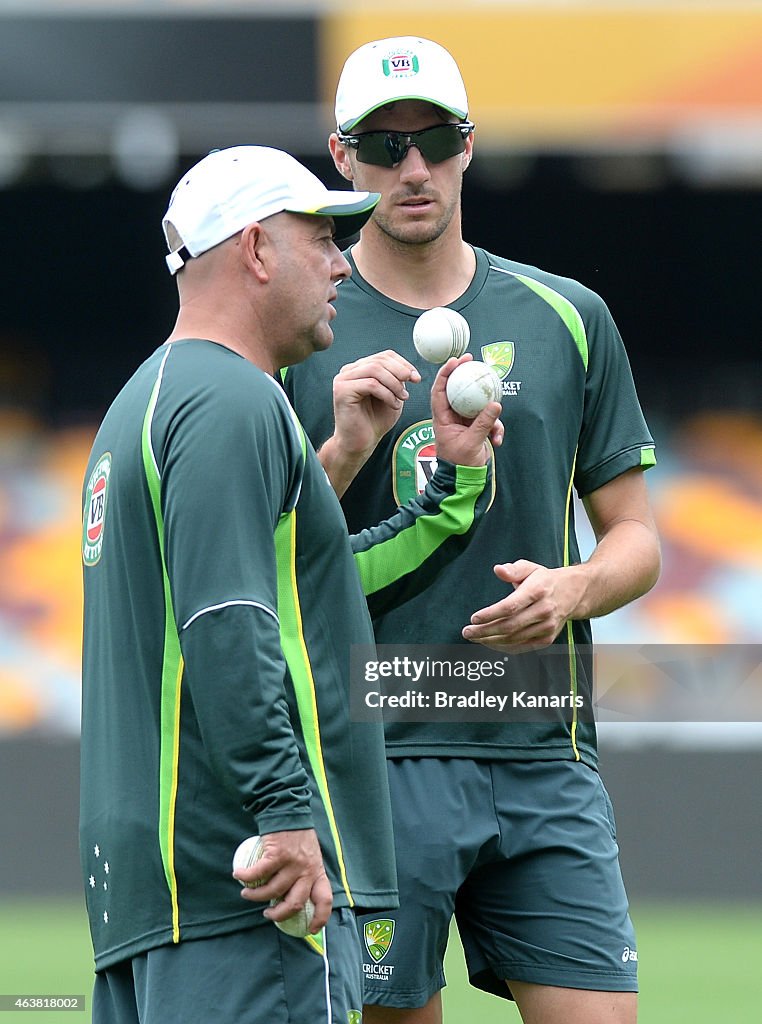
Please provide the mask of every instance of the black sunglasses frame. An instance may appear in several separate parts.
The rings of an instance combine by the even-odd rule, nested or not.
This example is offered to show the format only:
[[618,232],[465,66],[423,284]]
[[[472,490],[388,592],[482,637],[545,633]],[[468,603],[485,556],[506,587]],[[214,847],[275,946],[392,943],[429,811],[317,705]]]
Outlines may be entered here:
[[[389,130],[382,130],[353,134],[337,133],[338,142],[357,150],[357,158],[359,162],[391,168],[402,162],[412,146],[418,148],[424,158],[431,163],[439,163],[464,151],[467,138],[475,129],[474,123],[468,121],[457,123],[442,123],[414,132],[405,132]],[[368,159],[363,150],[367,153],[368,147],[363,146],[364,141],[372,142],[377,139],[382,145],[370,147],[373,158]],[[436,145],[438,139],[452,139],[452,145]],[[435,131],[439,135],[431,137]],[[434,150],[432,154],[432,141]]]

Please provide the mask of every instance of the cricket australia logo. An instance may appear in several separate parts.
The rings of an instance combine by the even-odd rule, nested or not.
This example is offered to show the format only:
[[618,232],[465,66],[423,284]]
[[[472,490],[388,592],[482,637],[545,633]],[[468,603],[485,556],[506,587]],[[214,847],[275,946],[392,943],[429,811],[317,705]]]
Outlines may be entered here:
[[511,341],[499,341],[481,347],[481,353],[483,361],[491,366],[499,375],[502,383],[503,397],[517,395],[521,389],[521,381],[507,379],[513,367],[515,358],[515,343]]
[[82,551],[85,565],[91,566],[96,564],[101,556],[107,506],[109,475],[111,470],[111,454],[106,452],[98,461],[88,481],[84,505]]
[[395,926],[394,920],[388,919],[378,919],[366,923],[364,927],[364,939],[366,948],[370,956],[375,963],[380,963],[388,953],[393,941]]
[[417,74],[419,70],[419,61],[417,56],[410,51],[394,51],[382,59],[382,70],[385,77],[404,78],[413,76]]
[[394,497],[397,505],[404,505],[423,491],[436,470],[437,462],[434,432],[431,420],[425,420],[408,427],[400,436],[395,445],[392,458],[392,476]]

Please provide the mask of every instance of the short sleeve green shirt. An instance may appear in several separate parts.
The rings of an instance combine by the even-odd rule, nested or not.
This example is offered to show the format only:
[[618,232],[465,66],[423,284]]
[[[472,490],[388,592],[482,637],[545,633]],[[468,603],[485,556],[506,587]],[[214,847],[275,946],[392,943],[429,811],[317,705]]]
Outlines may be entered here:
[[[573,488],[583,497],[628,470],[654,464],[654,444],[641,411],[624,347],[610,312],[597,294],[575,281],[475,249],[476,272],[470,287],[451,306],[467,318],[471,333],[469,352],[496,366],[501,377],[505,440],[495,457],[495,501],[465,552],[445,569],[430,588],[401,607],[373,618],[378,644],[462,644],[461,630],[475,610],[502,599],[508,590],[492,573],[495,563],[525,558],[553,568],[580,560],[574,528]],[[420,359],[412,343],[412,329],[421,310],[396,303],[370,286],[353,266],[353,276],[339,286],[334,346],[287,372],[285,384],[297,412],[316,448],[332,433],[331,379],[343,364],[390,347],[418,366],[423,382],[413,387],[397,426],[381,442],[341,501],[351,531],[382,517],[398,503],[421,490],[436,465],[436,447],[427,398],[437,367]],[[595,725],[562,717],[542,723],[480,722],[391,722],[386,730],[388,756],[460,756],[513,759],[578,758],[596,764]],[[558,658],[558,664],[568,664],[568,690],[591,697],[590,657]],[[576,621],[563,630],[556,643],[589,653],[591,630],[588,621]]]

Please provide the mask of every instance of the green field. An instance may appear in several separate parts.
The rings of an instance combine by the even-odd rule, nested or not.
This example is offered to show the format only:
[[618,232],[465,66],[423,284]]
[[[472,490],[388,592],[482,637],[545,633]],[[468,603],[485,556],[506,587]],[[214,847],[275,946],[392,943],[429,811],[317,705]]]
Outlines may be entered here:
[[[756,1024],[762,1017],[762,903],[744,906],[639,904],[632,911],[638,934],[641,992],[640,1024]],[[74,1024],[88,1020],[92,978],[89,940],[82,904],[75,902],[23,902],[5,902],[0,909],[0,994],[86,994],[88,1009],[85,1013],[46,1011],[2,1012],[0,1024],[24,1020],[38,1024]],[[445,1024],[517,1024],[520,1020],[514,1006],[478,992],[467,985],[460,944],[454,935],[447,956],[448,986],[445,991]]]

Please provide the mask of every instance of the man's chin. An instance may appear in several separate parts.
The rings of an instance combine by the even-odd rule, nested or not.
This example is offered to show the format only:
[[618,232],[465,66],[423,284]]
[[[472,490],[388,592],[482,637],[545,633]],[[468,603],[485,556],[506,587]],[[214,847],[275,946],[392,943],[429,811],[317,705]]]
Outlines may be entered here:
[[313,354],[328,349],[333,342],[333,330],[325,323],[321,328],[314,331],[309,337],[300,339],[299,345],[293,349],[283,366],[293,366],[302,363]]
[[446,228],[446,224],[422,217],[416,221],[409,221],[403,224],[395,221],[378,224],[382,231],[395,241],[402,244],[413,245],[420,245],[435,241],[443,234]]
[[322,351],[327,349],[332,345],[334,338],[333,329],[327,324],[323,324],[320,329],[316,331],[313,340],[313,351]]

